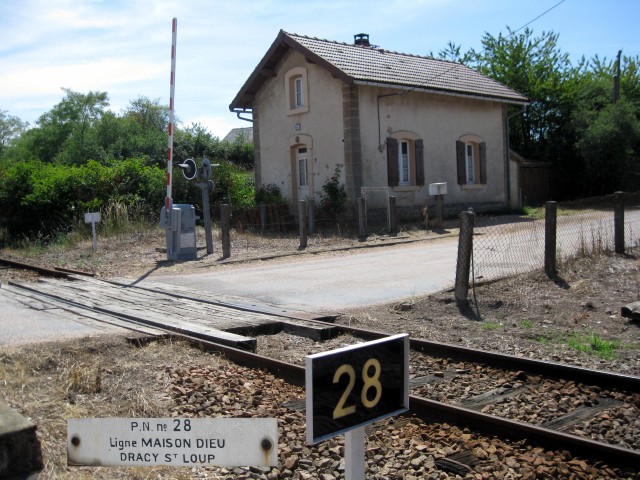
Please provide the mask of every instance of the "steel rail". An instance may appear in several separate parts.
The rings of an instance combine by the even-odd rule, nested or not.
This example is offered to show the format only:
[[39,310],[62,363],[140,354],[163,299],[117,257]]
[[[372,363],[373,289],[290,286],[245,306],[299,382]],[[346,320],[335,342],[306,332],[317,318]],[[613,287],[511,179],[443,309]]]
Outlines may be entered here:
[[10,259],[5,257],[0,257],[0,263],[15,268],[19,268],[34,271],[44,275],[62,278],[67,278],[73,274],[77,275],[95,277],[95,273],[60,267],[49,268],[17,260]]
[[[410,338],[411,349],[435,357],[446,357],[461,361],[479,362],[505,370],[522,371],[554,378],[561,378],[603,387],[620,389],[632,392],[640,392],[640,377],[585,368],[558,363],[513,356],[484,350],[415,338]],[[269,314],[286,318],[298,318],[326,326],[328,322],[315,319],[303,312],[279,312],[277,308],[265,308],[234,304],[229,302],[206,300],[182,293],[161,292],[176,298],[182,298],[244,311]],[[13,266],[33,269],[47,275],[70,278],[72,273],[90,275],[85,272],[62,270],[53,270],[0,257],[0,263],[4,262]],[[337,332],[351,334],[363,339],[372,340],[387,337],[388,333],[363,329],[349,326],[333,324]],[[149,291],[153,291],[152,288],[128,285],[121,282],[104,280],[106,283]]]
[[[489,351],[415,338],[410,338],[410,349],[435,357],[446,357],[461,361],[479,362],[505,370],[520,370],[549,377],[567,379],[608,388],[615,388],[633,392],[640,392],[640,377],[597,370],[557,363],[519,357]],[[358,336],[364,339],[376,339],[388,336],[388,334],[351,327],[336,325],[340,331]]]
[[9,259],[5,257],[0,257],[0,263],[15,268],[30,270],[37,272],[44,275],[56,277],[60,278],[64,278],[68,277],[69,273],[64,271],[58,270],[53,269],[32,264],[20,261]]
[[[640,451],[633,450],[534,425],[490,415],[460,406],[440,402],[413,395],[409,396],[410,413],[429,423],[443,423],[472,428],[484,435],[496,435],[516,441],[525,439],[534,445],[538,445],[553,450],[569,450],[572,454],[579,455],[589,459],[599,459],[612,466],[637,468],[640,463]],[[305,386],[305,368],[303,367],[245,351],[194,338],[189,340],[205,351],[214,351],[224,354],[227,359],[247,367],[265,369],[294,385]]]
[[[446,423],[473,428],[485,435],[497,435],[515,440],[525,439],[532,443],[552,449],[564,449],[591,459],[595,458],[605,461],[609,465],[637,468],[640,463],[640,451],[632,450],[545,428],[478,412],[467,408],[410,395],[410,413],[428,422]],[[517,357],[475,349],[411,338],[411,348],[427,354],[446,356],[462,360],[479,361],[505,369],[520,369],[552,377],[569,378],[579,381],[637,392],[640,385],[640,377],[630,376]],[[206,351],[215,351],[222,354],[235,363],[252,368],[265,369],[293,385],[305,386],[305,371],[303,367],[185,334],[167,329],[173,336],[184,339]],[[385,337],[385,333],[337,325],[343,333],[350,333],[365,339],[375,339]],[[25,268],[31,268],[47,275],[68,276],[62,272],[0,258],[2,262]]]
[[603,461],[610,466],[639,468],[640,462],[640,451],[633,450],[554,430],[526,423],[487,414],[455,405],[447,404],[412,395],[410,395],[410,412],[427,422],[440,423],[449,423],[464,427],[473,428],[485,435],[496,435],[502,438],[508,438],[515,441],[522,440],[528,440],[531,444],[538,445],[551,450],[568,450],[574,455],[579,455],[590,460],[597,459]]
[[[446,357],[461,361],[481,362],[505,370],[520,370],[549,377],[569,379],[587,384],[592,384],[608,388],[616,388],[634,392],[640,392],[640,377],[632,376],[557,363],[519,357],[467,347],[415,338],[410,338],[410,345],[412,350],[436,357]],[[266,308],[246,306],[241,306],[233,303],[200,298],[182,293],[162,292],[176,298],[182,298],[232,308],[243,311],[265,313],[286,318],[300,318],[323,325],[328,322],[313,319],[310,315],[296,316],[304,312],[279,312],[277,308]],[[387,337],[388,333],[380,332],[342,325],[333,325],[337,332],[348,333],[367,340],[373,340]],[[130,287],[120,282],[106,281],[116,285]],[[133,286],[148,291],[154,291],[150,288]]]

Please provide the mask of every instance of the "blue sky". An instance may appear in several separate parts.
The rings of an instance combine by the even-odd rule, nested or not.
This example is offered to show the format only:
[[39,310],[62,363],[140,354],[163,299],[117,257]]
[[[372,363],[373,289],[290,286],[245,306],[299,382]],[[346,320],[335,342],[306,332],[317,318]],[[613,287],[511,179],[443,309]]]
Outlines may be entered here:
[[[91,90],[108,92],[112,111],[119,113],[140,95],[169,104],[171,25],[172,17],[178,18],[175,113],[184,126],[197,121],[221,138],[232,128],[250,126],[228,110],[228,106],[282,28],[293,33],[351,43],[355,33],[368,33],[373,44],[394,51],[422,55],[440,51],[451,41],[461,46],[463,51],[481,48],[481,39],[485,31],[495,36],[506,31],[506,26],[517,29],[558,4],[560,0],[309,0],[302,1],[281,0],[151,0],[0,0],[0,109],[31,123],[62,100],[62,87],[85,93]],[[640,10],[640,0],[566,0],[530,25],[536,35],[548,30],[558,33],[560,50],[569,54],[575,64],[581,56],[614,58],[620,48],[628,56],[640,55],[640,35],[637,27]]]

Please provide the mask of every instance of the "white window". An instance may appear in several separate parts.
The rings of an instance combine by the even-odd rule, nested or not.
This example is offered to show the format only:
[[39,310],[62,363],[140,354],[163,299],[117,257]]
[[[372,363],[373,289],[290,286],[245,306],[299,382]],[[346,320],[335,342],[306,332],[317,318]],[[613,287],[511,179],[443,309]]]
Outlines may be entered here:
[[298,166],[299,186],[301,187],[308,186],[307,161],[307,148],[299,148],[297,154]]
[[287,115],[291,115],[304,113],[309,111],[309,92],[307,80],[307,70],[302,67],[294,67],[285,74],[285,79],[284,83]]
[[296,77],[294,81],[295,95],[294,108],[299,108],[304,106],[303,85],[302,77]]
[[475,184],[475,167],[474,152],[474,148],[473,144],[468,143],[465,145],[466,155],[465,154],[466,162],[466,168],[467,184]]
[[473,134],[467,134],[456,141],[456,150],[457,180],[459,185],[473,185],[475,189],[478,185],[487,185],[487,149],[486,144],[481,137]]
[[409,142],[403,140],[399,142],[399,185],[403,186],[410,185],[411,181],[410,163],[411,163]]
[[399,131],[386,139],[387,151],[387,177],[389,186],[416,187],[423,186],[425,182],[424,151],[424,145],[423,141],[417,134],[407,131]]

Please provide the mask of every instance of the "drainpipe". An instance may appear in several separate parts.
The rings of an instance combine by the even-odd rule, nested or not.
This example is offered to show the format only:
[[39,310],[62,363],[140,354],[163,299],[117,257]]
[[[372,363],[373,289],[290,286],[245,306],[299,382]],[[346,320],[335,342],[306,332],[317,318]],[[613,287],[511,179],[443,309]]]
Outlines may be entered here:
[[406,95],[410,92],[408,91],[405,92],[377,95],[377,109],[378,131],[378,142],[379,146],[378,148],[381,153],[384,149],[384,145],[380,142],[382,142],[381,137],[381,128],[380,105],[380,99],[385,97],[396,96],[401,96]]
[[235,112],[237,116],[238,119],[246,121],[253,123],[253,119],[251,118],[245,118],[240,115],[246,113],[250,114],[252,113],[250,109],[234,109],[233,112]]
[[508,107],[505,106],[503,116],[505,117],[504,121],[505,135],[504,133],[505,138],[504,143],[505,143],[506,175],[506,199],[507,209],[511,210],[511,188],[510,165],[510,153],[509,130],[509,116],[507,115]]

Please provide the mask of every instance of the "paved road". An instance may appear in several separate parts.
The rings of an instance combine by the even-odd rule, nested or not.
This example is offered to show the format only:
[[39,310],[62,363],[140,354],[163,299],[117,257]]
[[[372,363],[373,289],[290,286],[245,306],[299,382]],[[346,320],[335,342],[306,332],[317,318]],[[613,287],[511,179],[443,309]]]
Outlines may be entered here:
[[[208,273],[166,276],[153,275],[145,279],[227,295],[243,297],[295,309],[317,312],[338,311],[354,307],[397,301],[413,296],[421,296],[454,286],[458,238],[450,238],[432,242],[421,242],[381,248],[360,250],[320,257],[299,256],[283,261],[241,266],[230,269],[215,269]],[[544,220],[533,222],[521,222],[508,228],[502,227],[492,234],[490,230],[478,228],[474,249],[476,278],[490,279],[538,268],[544,266]],[[611,213],[590,211],[582,215],[565,216],[558,219],[558,250],[559,258],[575,254],[582,244],[590,245],[597,239],[613,246],[613,221]],[[627,245],[637,243],[637,230],[631,227],[640,224],[640,211],[632,210],[626,213]]]
[[[157,282],[203,290],[225,297],[241,297],[250,302],[264,302],[292,309],[320,312],[333,312],[360,306],[397,301],[414,296],[420,296],[453,286],[455,278],[455,265],[457,253],[457,237],[431,242],[423,242],[315,256],[297,256],[285,259],[213,269],[209,272],[166,276],[155,273],[135,283],[139,285],[151,282]],[[489,238],[490,234],[479,229],[475,251],[476,275],[486,279],[512,273],[515,266],[519,272],[542,266],[544,229],[531,223],[526,232],[501,233],[498,243],[483,241],[482,237]],[[6,335],[0,335],[0,345],[25,341],[36,332],[43,338],[53,337],[62,331],[66,337],[99,333],[96,328],[82,321],[51,310],[23,311],[18,303],[6,298],[0,288],[0,322]],[[611,232],[611,227],[603,229],[603,220],[570,218],[558,223],[577,224],[573,232],[559,236],[558,250],[562,255],[567,245],[586,240],[590,245],[592,236],[600,241],[600,231]],[[626,213],[628,245],[637,245],[640,209]],[[8,325],[9,321],[16,327],[15,331]]]
[[453,286],[455,279],[455,265],[457,253],[457,238],[433,242],[422,242],[379,248],[358,250],[317,257],[297,256],[284,260],[236,266],[229,269],[216,269],[206,273],[183,275],[152,275],[138,283],[159,282],[213,292],[223,295],[249,298],[289,308],[317,312],[338,311],[353,307],[390,302],[417,295],[422,295]]
[[5,286],[0,286],[0,323],[1,327],[0,340],[0,348],[5,347],[75,338],[84,338],[103,334],[128,332],[123,329],[95,322],[63,310],[49,307],[43,304],[33,308],[34,302],[29,302],[32,307],[28,307],[20,301],[20,296],[9,291]]

